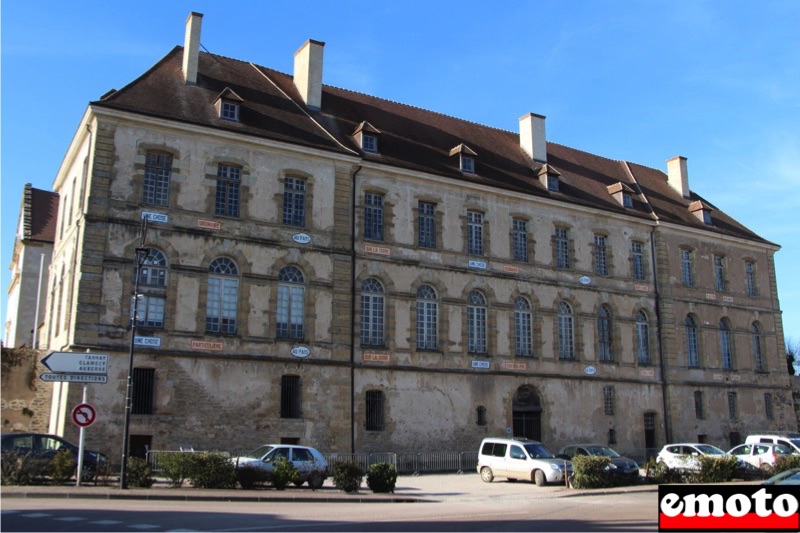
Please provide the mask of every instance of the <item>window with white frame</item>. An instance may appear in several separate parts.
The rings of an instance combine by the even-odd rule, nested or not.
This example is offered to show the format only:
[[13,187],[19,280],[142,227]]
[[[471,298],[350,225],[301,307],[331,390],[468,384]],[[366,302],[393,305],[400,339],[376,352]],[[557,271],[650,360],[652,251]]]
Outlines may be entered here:
[[469,255],[483,255],[484,251],[483,244],[483,214],[476,211],[467,211],[467,250]]
[[632,196],[628,193],[622,193],[623,203],[623,207],[626,208],[632,208],[633,206]]
[[164,206],[169,206],[170,183],[172,164],[172,155],[164,153],[154,152],[146,152],[143,186],[143,203],[151,205]]
[[597,321],[598,347],[599,360],[607,362],[613,361],[611,325],[611,314],[607,306],[601,306],[598,310]]
[[687,315],[685,319],[685,325],[684,323],[688,366],[691,367],[699,367],[699,351],[697,330],[697,326],[695,320],[691,316]]
[[237,311],[238,303],[239,273],[237,265],[230,258],[220,257],[211,262],[209,266],[208,289],[206,312],[206,332],[231,334],[235,334],[237,330]]
[[605,386],[603,390],[604,396],[604,411],[605,415],[612,416],[615,414],[615,388],[612,386]]
[[278,293],[276,319],[276,336],[279,338],[304,339],[304,310],[305,280],[303,274],[296,266],[286,266],[279,271],[278,282]]
[[526,220],[514,218],[512,221],[513,241],[513,252],[515,261],[528,262],[528,224]]
[[240,207],[240,177],[241,169],[235,166],[219,164],[218,167],[216,185],[215,210],[216,215],[235,217],[239,217]]
[[731,334],[729,322],[723,318],[719,324],[719,339],[721,360],[723,369],[733,369],[733,362],[731,340]]
[[693,254],[691,250],[685,249],[680,249],[682,279],[683,285],[690,287],[694,286],[693,265]]
[[417,312],[416,320],[417,340],[417,349],[424,350],[434,350],[438,349],[438,304],[436,292],[430,285],[421,285],[417,291],[417,300],[416,304]]
[[305,227],[305,213],[306,191],[307,184],[305,179],[294,177],[286,177],[284,183],[283,208],[283,224],[298,227]]
[[565,360],[574,359],[575,355],[574,350],[574,339],[573,316],[571,307],[565,302],[560,302],[558,310],[558,341],[559,359]]
[[460,162],[461,170],[466,173],[475,174],[475,162],[474,157],[468,155],[460,154]]
[[726,290],[726,282],[724,257],[717,255],[713,255],[714,268],[715,290],[722,292]]
[[370,240],[375,240],[380,241],[384,240],[384,195],[375,193],[365,193],[364,198],[365,205],[364,212],[364,238]]
[[149,248],[148,254],[141,266],[141,268],[137,268],[138,272],[140,286],[149,287],[165,287],[167,275],[167,261],[165,255],[159,250],[155,248]]
[[751,261],[747,261],[745,264],[745,284],[746,292],[748,296],[757,296],[757,290],[755,272],[755,264]]
[[487,329],[487,306],[485,297],[478,291],[473,290],[468,294],[467,317],[468,339],[468,352],[473,353],[484,354],[488,352]]
[[239,110],[240,106],[237,102],[222,100],[220,108],[220,117],[227,120],[235,121],[239,121]]
[[607,277],[608,273],[606,237],[602,235],[594,235],[595,274]]
[[645,275],[644,264],[643,247],[642,243],[637,242],[633,242],[631,246],[631,257],[633,278],[637,280],[645,280]]
[[362,132],[362,149],[364,152],[377,153],[378,151],[378,140],[376,135],[364,132]]
[[515,355],[520,356],[529,357],[533,355],[532,344],[532,316],[530,304],[526,298],[519,296],[515,300],[514,322],[515,328]]
[[166,304],[164,296],[145,294],[140,294],[137,306],[137,326],[149,328],[164,328],[165,304]]
[[761,329],[758,324],[754,322],[751,326],[751,337],[752,351],[754,363],[754,371],[764,371],[764,363],[762,350]]
[[557,268],[570,268],[569,240],[568,231],[566,228],[560,227],[556,227],[554,237],[555,244],[556,264]]
[[645,312],[641,310],[637,312],[636,319],[636,339],[637,359],[640,364],[649,365],[651,362],[649,336],[648,316]]
[[368,278],[361,284],[361,345],[384,346],[384,329],[385,313],[384,290],[382,284],[377,280],[373,278]]
[[418,201],[418,246],[424,248],[436,248],[436,204],[430,202]]

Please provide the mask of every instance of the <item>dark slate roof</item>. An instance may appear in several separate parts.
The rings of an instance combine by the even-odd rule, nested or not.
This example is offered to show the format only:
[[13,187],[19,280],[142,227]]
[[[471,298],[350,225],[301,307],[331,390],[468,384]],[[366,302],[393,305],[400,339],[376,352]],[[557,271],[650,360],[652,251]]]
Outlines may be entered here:
[[26,184],[23,199],[23,239],[54,243],[55,239],[58,214],[59,194],[34,188],[30,184]]
[[[182,47],[178,46],[143,75],[119,91],[111,92],[92,105],[225,130],[359,157],[366,161],[504,189],[523,194],[650,219],[655,216],[660,220],[760,242],[766,241],[716,208],[711,213],[713,226],[706,225],[689,211],[689,203],[698,200],[707,201],[693,193],[687,200],[670,187],[665,172],[632,163],[612,160],[551,142],[547,142],[547,162],[559,175],[559,192],[547,191],[537,176],[542,164],[534,161],[519,147],[519,134],[474,123],[434,112],[323,84],[322,107],[318,111],[305,107],[290,75],[250,63],[205,53],[200,54],[197,85],[185,85],[181,71]],[[220,118],[213,105],[226,88],[242,98],[239,123]],[[362,152],[353,134],[364,121],[380,132],[377,153]],[[475,174],[461,173],[457,155],[450,156],[451,149],[463,143],[475,152]],[[623,208],[612,196],[607,187],[621,183],[634,190],[632,209]]]

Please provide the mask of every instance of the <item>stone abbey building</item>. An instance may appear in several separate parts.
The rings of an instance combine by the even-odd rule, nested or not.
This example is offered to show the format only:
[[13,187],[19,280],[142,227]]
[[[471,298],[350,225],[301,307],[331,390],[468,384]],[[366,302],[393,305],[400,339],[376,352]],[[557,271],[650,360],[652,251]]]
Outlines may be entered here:
[[[146,449],[243,449],[267,442],[304,443],[326,452],[473,451],[486,436],[513,435],[539,439],[554,449],[570,442],[595,441],[639,456],[670,441],[704,441],[726,448],[754,430],[796,430],[773,258],[779,247],[757,235],[691,190],[685,157],[669,159],[665,171],[603,157],[547,141],[544,116],[524,113],[514,133],[327,85],[322,82],[324,44],[310,39],[297,50],[291,76],[245,61],[199,52],[202,14],[189,15],[185,41],[130,84],[89,103],[53,185],[61,200],[41,344],[49,350],[109,353],[108,382],[88,386],[88,400],[99,412],[86,444],[95,448],[122,441],[133,310],[136,306],[130,443],[133,456]],[[81,384],[55,384],[51,431],[76,435],[67,410],[81,401]]]

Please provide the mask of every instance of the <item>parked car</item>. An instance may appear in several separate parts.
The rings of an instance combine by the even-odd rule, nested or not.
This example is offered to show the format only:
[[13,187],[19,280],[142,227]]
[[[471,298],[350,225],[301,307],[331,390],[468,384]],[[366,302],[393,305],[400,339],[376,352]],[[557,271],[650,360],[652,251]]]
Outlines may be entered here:
[[700,470],[699,456],[709,456],[722,458],[729,456],[726,452],[712,445],[701,443],[679,443],[665,445],[658,454],[656,460],[657,463],[663,463],[671,469],[686,470]]
[[[37,475],[49,475],[51,464],[55,456],[59,451],[66,450],[70,452],[77,468],[79,453],[79,447],[56,435],[33,433],[12,433],[0,435],[1,442],[0,446],[4,461],[10,453],[29,455],[34,464]],[[99,466],[107,464],[108,460],[104,454],[84,449],[83,456],[83,473],[80,480],[89,481],[95,478]]]
[[781,444],[790,448],[793,454],[795,453],[800,454],[800,433],[792,432],[776,432],[776,433],[748,435],[745,440],[745,444],[768,443]]
[[571,459],[576,456],[600,456],[610,458],[610,463],[608,469],[615,474],[627,477],[635,477],[639,475],[639,466],[634,460],[621,456],[614,450],[608,447],[597,444],[571,444],[560,449],[557,456]]
[[800,484],[800,468],[791,468],[791,469],[781,472],[762,482],[761,485],[770,485],[793,484]]
[[756,468],[761,468],[762,465],[774,465],[779,458],[791,455],[792,451],[789,447],[781,444],[767,443],[761,444],[742,444],[731,449],[728,453],[735,456],[744,462]]
[[564,482],[565,475],[572,475],[572,464],[567,460],[555,458],[553,454],[541,442],[525,439],[487,438],[482,441],[479,450],[477,470],[484,482],[492,482],[495,477],[504,477],[510,481],[521,479],[534,481],[539,487],[551,482]]
[[307,481],[311,488],[317,489],[321,487],[328,476],[328,463],[319,451],[314,448],[305,446],[280,444],[268,444],[259,447],[252,451],[230,460],[238,467],[249,466],[261,468],[266,472],[268,482],[276,460],[282,456],[293,464],[299,473],[299,478],[294,482],[298,487]]

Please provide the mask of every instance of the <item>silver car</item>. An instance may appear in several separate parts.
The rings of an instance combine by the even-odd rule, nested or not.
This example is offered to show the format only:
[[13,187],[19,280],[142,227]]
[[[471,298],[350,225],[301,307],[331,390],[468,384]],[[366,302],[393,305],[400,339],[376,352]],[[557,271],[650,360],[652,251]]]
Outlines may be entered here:
[[572,464],[568,461],[556,458],[541,442],[524,439],[487,438],[482,441],[479,451],[477,470],[484,482],[491,482],[496,477],[504,477],[511,481],[522,479],[532,481],[541,486],[551,482],[565,482],[565,476],[572,475]]
[[307,481],[310,487],[316,489],[321,488],[328,475],[328,463],[319,451],[311,447],[281,444],[266,444],[241,456],[232,458],[231,461],[238,467],[251,466],[263,469],[267,474],[268,481],[274,467],[274,463],[278,458],[283,457],[294,465],[300,475],[295,483],[298,487]]

